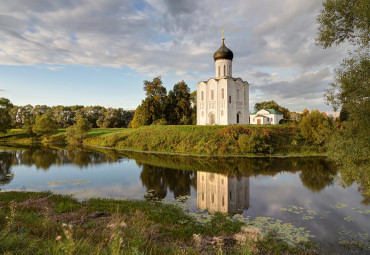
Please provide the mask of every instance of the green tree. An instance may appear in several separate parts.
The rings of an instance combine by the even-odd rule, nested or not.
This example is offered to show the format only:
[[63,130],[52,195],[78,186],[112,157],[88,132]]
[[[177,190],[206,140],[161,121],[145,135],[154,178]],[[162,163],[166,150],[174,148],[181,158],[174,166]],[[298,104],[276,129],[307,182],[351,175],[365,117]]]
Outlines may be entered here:
[[303,117],[299,125],[301,133],[301,135],[305,138],[307,142],[318,145],[324,145],[328,140],[332,131],[333,127],[333,123],[321,113],[317,110],[309,113],[304,116]]
[[327,0],[323,2],[323,7],[317,19],[319,25],[319,29],[317,39],[317,44],[325,48],[340,44],[345,42],[351,44],[354,49],[335,71],[334,82],[330,84],[331,88],[327,90],[326,97],[328,103],[336,110],[341,108],[345,111],[345,115],[341,119],[346,121],[341,124],[341,129],[334,137],[329,145],[329,156],[341,165],[341,175],[346,185],[351,185],[353,181],[357,181],[361,185],[363,194],[370,198],[370,153],[370,136],[368,129],[370,122],[370,68],[369,55],[370,21],[369,0]]
[[67,128],[67,135],[66,133],[68,143],[76,144],[77,143],[82,144],[87,134],[91,129],[92,125],[87,118],[83,117],[83,115],[78,115],[77,118],[76,122],[74,125]]
[[52,114],[49,110],[47,113],[41,115],[37,115],[35,121],[35,123],[33,127],[33,132],[37,134],[38,135],[44,135],[48,138],[50,134],[51,134],[57,130],[57,125],[56,121],[52,118]]
[[11,127],[12,121],[10,113],[12,107],[13,107],[12,103],[8,99],[4,98],[0,98],[0,133],[7,133],[7,132]]
[[160,77],[156,77],[151,81],[144,81],[144,90],[146,93],[146,98],[142,101],[141,105],[137,107],[131,125],[134,129],[135,128],[145,125],[149,125],[153,123],[157,122],[165,118],[165,106],[167,99],[166,88],[162,86],[162,82]]
[[165,113],[168,123],[177,125],[178,124],[191,124],[191,117],[192,111],[191,107],[190,94],[190,89],[184,81],[182,81],[176,84],[175,83],[173,90],[169,91],[167,99]]
[[273,100],[269,101],[266,101],[258,103],[255,104],[254,109],[256,112],[261,110],[264,109],[273,109],[278,111],[284,115],[282,116],[286,119],[289,119],[290,117],[290,113],[289,109],[283,107],[279,105]]
[[318,30],[317,43],[324,48],[330,47],[334,44],[338,45],[346,41],[356,45],[367,47],[369,43],[370,33],[370,21],[369,0],[327,0],[323,2],[323,7],[317,19],[319,26]]

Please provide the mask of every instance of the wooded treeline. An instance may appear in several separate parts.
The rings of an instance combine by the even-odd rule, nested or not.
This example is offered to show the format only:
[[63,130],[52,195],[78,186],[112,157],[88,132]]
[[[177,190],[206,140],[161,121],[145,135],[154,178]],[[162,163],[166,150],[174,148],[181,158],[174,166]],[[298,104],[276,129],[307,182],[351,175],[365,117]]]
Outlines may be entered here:
[[106,108],[102,106],[83,106],[79,105],[69,106],[63,106],[61,105],[52,107],[44,105],[38,105],[34,106],[30,105],[24,106],[13,106],[10,110],[11,124],[13,128],[24,128],[30,123],[34,123],[37,116],[40,116],[46,114],[56,122],[58,128],[67,128],[75,124],[78,116],[80,115],[87,118],[93,128],[124,128],[128,126],[134,115],[134,111],[130,110],[125,110],[121,108]]

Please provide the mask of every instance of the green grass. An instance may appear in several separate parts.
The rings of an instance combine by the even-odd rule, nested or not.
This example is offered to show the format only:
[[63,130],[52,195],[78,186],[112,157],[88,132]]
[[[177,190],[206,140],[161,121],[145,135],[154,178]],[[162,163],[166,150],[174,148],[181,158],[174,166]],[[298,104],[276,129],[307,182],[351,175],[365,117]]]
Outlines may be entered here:
[[[189,126],[153,125],[151,126],[144,126],[137,129],[126,129],[122,128],[108,129],[92,129],[87,135],[84,141],[84,145],[102,146],[128,150],[152,152],[171,153],[199,155],[242,155],[246,156],[287,155],[322,155],[325,151],[325,147],[321,146],[313,146],[307,143],[301,136],[297,127],[293,126],[279,125],[261,126],[263,125],[247,125],[243,126],[239,125],[225,126]],[[62,144],[66,143],[66,133],[64,129],[59,129],[56,133],[52,135],[47,139],[43,137],[37,137],[31,138],[20,130],[12,130],[5,136],[0,138],[0,143],[7,143],[30,144],[39,143]]]
[[[46,192],[0,192],[0,254],[7,254],[213,254],[222,252],[222,254],[243,254],[253,246],[253,254],[315,254],[312,250],[302,246],[292,247],[272,233],[267,238],[244,244],[237,244],[234,234],[241,233],[242,223],[221,214],[216,214],[210,222],[201,225],[177,206],[155,202],[100,199],[92,199],[83,202],[79,202],[69,196],[57,195]],[[210,244],[215,236],[227,241],[220,246]],[[201,243],[194,242],[193,234],[199,234],[201,238]]]

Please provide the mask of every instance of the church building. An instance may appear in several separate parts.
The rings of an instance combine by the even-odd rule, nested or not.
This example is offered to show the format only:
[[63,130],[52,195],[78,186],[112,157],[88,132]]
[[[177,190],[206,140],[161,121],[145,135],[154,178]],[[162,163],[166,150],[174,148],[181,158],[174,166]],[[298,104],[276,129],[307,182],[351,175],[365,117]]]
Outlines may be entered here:
[[207,81],[197,83],[197,125],[215,125],[249,124],[249,88],[250,84],[240,78],[236,78],[232,77],[232,68],[233,52],[225,46],[225,39],[223,35],[221,47],[215,52],[213,56],[215,63],[215,78],[211,78]]

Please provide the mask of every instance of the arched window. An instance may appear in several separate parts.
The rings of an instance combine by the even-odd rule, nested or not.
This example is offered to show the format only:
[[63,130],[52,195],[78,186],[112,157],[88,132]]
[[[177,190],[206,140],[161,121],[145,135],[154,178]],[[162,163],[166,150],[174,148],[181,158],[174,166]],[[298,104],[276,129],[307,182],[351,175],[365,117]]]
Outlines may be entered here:
[[231,103],[231,96],[229,96],[229,103]]
[[221,98],[224,99],[224,88],[222,88],[221,91]]
[[240,100],[239,89],[237,89],[237,100]]
[[223,69],[224,73],[224,76],[226,76],[226,66],[224,64],[224,71]]
[[211,90],[211,100],[214,100],[214,92],[215,91]]
[[205,100],[204,99],[204,92],[202,90],[201,95],[201,101]]
[[245,89],[244,94],[244,100],[248,99],[247,98],[247,94]]
[[220,77],[220,66],[218,66],[218,77]]

